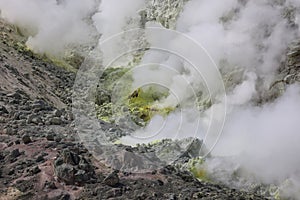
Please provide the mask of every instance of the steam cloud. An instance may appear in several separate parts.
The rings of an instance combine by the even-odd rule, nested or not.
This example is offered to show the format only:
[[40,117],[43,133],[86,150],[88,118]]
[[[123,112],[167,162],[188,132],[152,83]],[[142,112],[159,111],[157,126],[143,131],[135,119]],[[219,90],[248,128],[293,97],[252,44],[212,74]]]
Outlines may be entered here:
[[1,16],[22,29],[23,33],[29,36],[27,43],[28,47],[39,53],[45,53],[54,56],[58,56],[63,53],[69,45],[79,45],[88,44],[96,37],[94,28],[91,24],[90,16],[94,14],[98,5],[97,0],[89,0],[85,1],[77,0],[45,0],[47,1],[31,0],[20,1],[16,0],[1,0],[0,2]]
[[[212,154],[223,156],[240,156],[237,163],[245,168],[266,183],[274,183],[281,182],[288,178],[293,180],[294,186],[287,194],[299,199],[300,193],[300,159],[298,155],[300,151],[300,136],[299,132],[300,116],[300,86],[296,84],[289,86],[281,96],[273,101],[266,100],[263,105],[258,104],[257,99],[263,99],[265,93],[276,79],[278,70],[284,60],[288,45],[300,36],[300,0],[264,0],[258,1],[236,0],[227,0],[226,3],[218,0],[190,0],[185,5],[178,18],[175,30],[185,33],[204,46],[218,66],[223,75],[228,75],[235,71],[240,71],[240,76],[235,76],[227,83],[228,107],[227,121],[220,141],[214,150]],[[138,12],[146,6],[146,1],[134,0],[102,0],[101,3],[95,0],[48,0],[44,1],[34,0],[0,0],[1,16],[9,21],[23,28],[29,36],[27,45],[38,52],[57,55],[65,50],[68,45],[74,44],[79,45],[88,43],[94,40],[95,35],[101,35],[100,42],[121,31],[137,27],[140,19]],[[144,69],[149,74],[164,80],[164,85],[180,95],[178,103],[183,104],[187,102],[191,91],[186,89],[186,85],[179,82],[183,78],[200,91],[205,89],[202,82],[191,67],[174,56],[166,55],[149,51],[143,56],[141,64],[152,62],[157,64]],[[207,128],[212,108],[222,110],[221,103],[216,103],[197,117],[188,117],[190,110],[184,111],[183,129],[179,133],[181,137],[186,137],[193,131],[195,120],[201,120],[201,129],[197,134],[200,139]],[[172,137],[169,133],[174,131],[174,126],[180,119],[180,115],[175,112],[166,119],[156,115],[144,130],[138,130],[138,134],[152,132],[160,127],[165,120],[168,124],[162,137]],[[182,41],[175,38],[162,38],[145,34],[148,41],[164,43],[168,46],[174,46],[181,47]],[[111,60],[110,51],[118,51],[122,43],[130,43],[130,41],[116,41],[108,48],[103,50],[106,60]],[[136,70],[133,76],[134,80],[133,87],[139,85],[144,79],[143,71]],[[157,103],[162,106],[175,106],[174,98],[171,96]],[[172,67],[178,73],[170,73],[163,65]],[[154,26],[149,21],[146,26]],[[212,98],[217,98],[217,90]]]

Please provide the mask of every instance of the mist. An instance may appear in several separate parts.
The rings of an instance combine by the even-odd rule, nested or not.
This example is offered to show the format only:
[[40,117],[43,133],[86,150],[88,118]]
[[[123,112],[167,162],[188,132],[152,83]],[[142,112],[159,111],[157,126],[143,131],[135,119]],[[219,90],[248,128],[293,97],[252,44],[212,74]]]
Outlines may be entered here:
[[0,0],[1,17],[5,19],[19,27],[22,33],[28,37],[26,45],[36,53],[44,53],[52,56],[63,57],[63,55],[68,48],[83,45],[89,45],[94,41],[97,34],[90,18],[97,11],[98,0],[92,0],[83,1],[79,0],[48,0],[44,1],[34,0],[27,0],[23,1],[13,0]]
[[[158,34],[154,34],[146,29],[142,38],[151,46],[159,45],[165,48],[178,50],[193,59],[208,53],[220,71],[226,88],[227,101],[219,97],[219,86],[210,88],[206,85],[213,85],[216,81],[213,73],[207,69],[214,64],[208,60],[203,61],[196,69],[188,63],[174,55],[164,53],[156,51],[146,51],[142,56],[139,66],[144,67],[133,70],[132,90],[136,89],[146,82],[157,82],[172,91],[169,96],[155,103],[157,107],[179,106],[181,110],[176,110],[165,118],[159,115],[152,118],[148,125],[133,133],[133,137],[122,138],[122,142],[133,145],[140,142],[137,137],[148,137],[145,143],[164,138],[181,138],[194,136],[204,140],[210,147],[218,135],[205,135],[212,121],[216,121],[221,125],[221,119],[211,113],[224,112],[226,106],[226,121],[220,138],[212,152],[212,156],[230,157],[234,156],[238,158],[233,162],[251,173],[261,181],[269,184],[274,183],[279,184],[288,179],[293,180],[294,187],[286,194],[299,199],[300,181],[300,144],[300,85],[296,83],[286,87],[284,92],[275,98],[271,99],[264,95],[270,90],[270,86],[279,78],[278,70],[284,65],[289,45],[300,37],[300,2],[296,0],[280,0],[276,1],[268,0],[255,1],[239,0],[229,0],[224,3],[217,0],[191,0],[186,2],[179,16],[173,29],[190,37],[204,47],[205,51],[199,53],[193,48],[185,49],[186,41],[180,37],[169,37]],[[42,1],[36,0],[21,1],[17,0],[0,0],[1,17],[21,28],[28,37],[27,45],[36,52],[54,55],[61,55],[71,45],[99,45],[112,36],[121,32],[135,28],[140,28],[140,10],[147,8],[147,1],[135,0],[100,0],[63,0],[59,1],[53,0]],[[130,34],[127,39],[114,41],[107,47],[102,47],[104,67],[113,59],[113,55],[131,45],[133,39]],[[199,110],[194,104],[197,93],[202,93],[201,100],[204,106]],[[146,27],[157,27],[164,28],[160,23],[151,21],[146,23]],[[208,98],[212,98],[212,105],[207,107],[203,103]],[[199,76],[196,70],[203,71],[204,77]],[[129,64],[127,60],[118,64],[125,66]],[[165,127],[159,134],[152,137],[163,126]],[[227,76],[232,74],[231,80],[224,80]],[[180,128],[176,125],[183,123]]]
[[[300,149],[298,144],[300,140],[299,128],[300,116],[299,98],[300,93],[298,83],[287,87],[285,92],[275,100],[270,100],[264,96],[270,89],[271,84],[278,79],[278,69],[283,65],[288,47],[295,40],[299,38],[299,18],[300,10],[298,1],[283,1],[279,2],[269,1],[227,1],[225,5],[215,1],[195,1],[187,2],[177,21],[176,30],[184,33],[190,36],[202,45],[208,52],[218,66],[224,76],[236,70],[242,71],[241,76],[233,76],[233,79],[226,83],[227,87],[227,109],[226,122],[221,137],[212,152],[213,156],[237,157],[235,163],[262,182],[270,184],[275,183],[279,185],[287,180],[293,180],[293,186],[286,196],[299,198],[299,169],[300,160],[298,156]],[[149,52],[143,58],[145,62],[153,61],[170,66],[179,73],[175,74],[161,67],[151,68],[156,77],[166,77],[166,87],[171,88],[181,96],[188,96],[192,93],[178,80],[179,76],[184,77],[190,85],[197,84],[196,91],[206,89],[200,85],[203,81],[199,76],[193,77],[195,73],[192,68],[172,56],[165,57]],[[202,112],[199,118],[186,118],[185,114],[172,120],[160,118],[161,122],[157,123],[157,117],[144,130],[144,135],[149,135],[149,130],[156,130],[155,128],[162,126],[163,122],[175,125],[182,121],[186,123],[195,123],[200,118],[201,126],[196,136],[208,143],[215,140],[216,135],[208,135],[205,139],[204,134],[209,127],[209,121],[218,119],[211,119],[211,108],[223,110],[221,102],[215,102],[212,107]],[[170,45],[185,47],[180,40],[172,38],[166,41],[157,39],[161,43],[171,43]],[[188,127],[180,133],[187,137],[193,132]],[[142,81],[141,73],[135,73],[134,77],[137,84]],[[188,98],[178,98],[176,103],[181,105],[187,102]],[[177,135],[171,135],[162,131],[162,137],[173,138]],[[296,10],[289,16],[283,13],[292,8]],[[173,105],[167,101],[173,98],[166,98],[162,104]],[[262,106],[257,100],[266,101]],[[219,172],[229,166],[224,165]],[[218,96],[217,92],[211,97]],[[139,130],[138,135],[142,135]]]

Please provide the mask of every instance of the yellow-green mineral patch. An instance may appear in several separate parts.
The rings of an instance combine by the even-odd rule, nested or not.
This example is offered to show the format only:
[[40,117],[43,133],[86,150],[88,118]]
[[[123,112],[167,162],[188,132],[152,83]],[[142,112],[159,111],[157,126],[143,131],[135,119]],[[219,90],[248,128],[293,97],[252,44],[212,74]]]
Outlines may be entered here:
[[[166,116],[176,108],[171,107],[167,107],[159,108],[155,105],[161,100],[169,95],[169,91],[164,88],[156,86],[147,86],[139,88],[132,92],[131,91],[133,79],[130,73],[130,68],[122,67],[110,67],[105,70],[100,78],[98,89],[95,101],[96,105],[97,117],[102,120],[109,122],[114,122],[114,120],[125,116],[124,110],[128,111],[126,116],[131,118],[131,120],[140,126],[145,126],[150,120],[154,115]],[[112,96],[116,97],[117,94],[117,99]]]
[[201,180],[208,181],[210,181],[208,172],[207,171],[205,168],[204,163],[204,159],[202,158],[193,158],[195,159],[190,159],[188,163],[188,168],[193,175],[197,178]]
[[155,115],[167,116],[168,114],[174,110],[174,108],[172,107],[157,108],[154,103],[156,103],[163,98],[164,98],[169,94],[167,90],[163,90],[153,87],[149,87],[145,89],[143,88],[139,88],[132,93],[128,98],[128,103],[129,109],[131,113],[134,117],[137,117],[145,122],[147,122]]

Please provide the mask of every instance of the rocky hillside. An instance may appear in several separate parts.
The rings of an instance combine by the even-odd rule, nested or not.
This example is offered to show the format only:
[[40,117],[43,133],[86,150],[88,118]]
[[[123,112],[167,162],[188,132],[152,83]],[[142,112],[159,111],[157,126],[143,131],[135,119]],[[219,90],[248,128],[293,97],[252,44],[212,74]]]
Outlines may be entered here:
[[[5,21],[0,21],[0,136],[0,200],[29,199],[41,199],[45,200],[68,199],[231,199],[264,199],[264,197],[196,179],[189,172],[174,165],[168,165],[157,170],[143,173],[136,173],[114,169],[106,163],[95,159],[77,139],[77,135],[72,122],[74,118],[70,108],[72,87],[76,74],[62,64],[54,61],[44,56],[32,53],[25,45],[26,38],[20,34],[17,28],[9,25]],[[122,145],[115,145],[120,151],[120,158],[129,152],[146,151]],[[106,122],[101,122],[103,129],[109,130],[111,134],[117,134],[118,128]],[[148,147],[149,152],[152,147]]]

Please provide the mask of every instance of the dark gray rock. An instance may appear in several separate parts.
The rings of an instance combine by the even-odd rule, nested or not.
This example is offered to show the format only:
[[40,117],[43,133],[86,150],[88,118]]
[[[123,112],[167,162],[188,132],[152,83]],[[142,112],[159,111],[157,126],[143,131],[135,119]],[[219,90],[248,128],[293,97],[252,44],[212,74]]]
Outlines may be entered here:
[[54,134],[53,133],[49,133],[46,135],[46,139],[49,141],[54,141],[55,139]]
[[94,168],[93,167],[90,163],[91,162],[88,162],[85,158],[81,157],[80,156],[80,161],[78,167],[80,169],[84,170],[88,172],[92,172],[92,173],[94,172]]
[[[203,144],[203,141],[198,139],[199,138],[194,138],[196,139],[193,139],[191,143],[189,145],[186,151],[189,155],[191,158],[195,158],[200,156],[202,154],[206,153],[205,150],[206,150]],[[202,151],[204,152],[201,152]]]
[[39,155],[36,159],[36,162],[40,162],[45,161],[44,156],[43,155]]
[[23,140],[24,144],[28,144],[32,142],[32,141],[29,135],[28,134],[24,134],[22,137],[22,142]]
[[76,154],[73,152],[66,149],[67,150],[63,150],[62,152],[62,156],[63,162],[69,164],[74,165],[78,165],[80,160],[80,156],[79,158],[78,154]]
[[42,171],[40,169],[37,165],[36,167],[34,167],[31,171],[31,173],[32,175],[37,174]]
[[7,97],[16,99],[17,100],[21,100],[22,98],[22,97],[19,91],[17,91],[13,93],[7,95]]
[[62,120],[58,117],[53,117],[52,119],[51,117],[49,121],[51,125],[61,125],[62,124]]
[[64,162],[64,160],[60,157],[59,157],[55,160],[54,164],[56,168],[57,167],[63,164]]
[[55,168],[55,170],[56,176],[67,184],[74,184],[75,179],[74,174],[75,176],[75,170],[73,166],[69,164],[63,164]]
[[110,174],[103,180],[104,184],[109,185],[107,186],[112,186],[112,187],[117,185],[118,183],[119,185],[119,177],[117,173],[118,172],[113,172]]
[[12,142],[10,142],[6,145],[8,145],[8,147],[10,147],[15,143]]
[[13,116],[13,119],[16,120],[20,120],[20,116],[23,114],[20,112],[15,112]]
[[57,176],[62,180],[68,184],[74,184],[76,183],[81,185],[85,183],[91,183],[96,181],[95,177],[96,177],[95,173],[94,168],[91,164],[90,160],[86,159],[83,155],[79,155],[81,151],[78,148],[80,147],[72,145],[74,149],[75,149],[77,153],[74,153],[76,152],[70,150],[71,147],[67,147],[67,145],[66,145],[65,149],[61,151],[61,153],[55,161],[54,165]]
[[13,175],[15,172],[15,170],[14,169],[10,169],[8,173],[9,176]]
[[78,170],[74,176],[74,178],[75,182],[79,183],[83,183],[87,182],[90,178],[89,174],[85,171],[83,170]]
[[16,158],[20,156],[21,155],[19,151],[19,149],[14,149],[10,154],[10,155],[12,158]]
[[47,103],[43,100],[35,100],[32,105],[31,107],[32,109],[47,110],[49,108],[48,103]]
[[9,114],[9,113],[5,106],[0,106],[0,114]]
[[57,189],[57,188],[54,182],[53,181],[47,182],[49,181],[46,181],[44,186],[47,188],[52,189]]
[[61,117],[62,115],[62,111],[57,109],[55,111],[54,109],[53,116],[56,117]]

